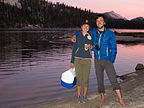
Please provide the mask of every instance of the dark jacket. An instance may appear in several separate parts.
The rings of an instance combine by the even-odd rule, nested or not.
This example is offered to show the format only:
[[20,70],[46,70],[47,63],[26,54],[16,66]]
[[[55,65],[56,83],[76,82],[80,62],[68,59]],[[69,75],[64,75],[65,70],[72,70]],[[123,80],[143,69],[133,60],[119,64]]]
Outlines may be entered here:
[[91,51],[91,49],[85,49],[85,44],[88,44],[93,45],[93,37],[91,32],[87,32],[89,33],[85,35],[87,36],[83,36],[82,32],[80,32],[78,36],[76,38],[76,42],[74,43],[73,44],[72,52],[71,63],[74,63],[74,59],[75,57],[80,58],[92,58]]

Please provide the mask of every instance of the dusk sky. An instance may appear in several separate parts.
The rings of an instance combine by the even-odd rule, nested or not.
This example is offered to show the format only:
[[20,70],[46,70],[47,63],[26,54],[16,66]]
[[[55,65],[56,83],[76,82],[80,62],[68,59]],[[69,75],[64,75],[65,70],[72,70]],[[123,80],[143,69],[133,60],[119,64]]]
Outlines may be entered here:
[[46,0],[48,1],[55,2],[53,3],[57,2],[64,3],[68,5],[76,7],[81,8],[85,9],[84,8],[92,10],[93,12],[102,13],[106,12],[113,11],[128,19],[130,19],[134,18],[139,17],[139,16],[144,17],[144,0]]

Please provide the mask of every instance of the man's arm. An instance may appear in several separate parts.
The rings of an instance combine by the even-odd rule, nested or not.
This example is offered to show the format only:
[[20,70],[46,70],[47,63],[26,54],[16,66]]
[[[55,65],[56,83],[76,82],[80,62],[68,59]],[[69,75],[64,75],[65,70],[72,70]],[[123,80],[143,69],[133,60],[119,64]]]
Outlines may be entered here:
[[[75,33],[73,37],[71,39],[72,42],[76,42],[76,38],[80,33],[82,30],[79,30],[79,31]],[[91,35],[94,36],[94,32],[98,31],[97,30],[97,28],[93,28],[92,30],[92,27],[89,31],[93,34]]]
[[78,36],[80,34],[81,30],[79,30],[79,31],[75,33],[73,37],[71,38],[72,42],[76,42],[76,36]]

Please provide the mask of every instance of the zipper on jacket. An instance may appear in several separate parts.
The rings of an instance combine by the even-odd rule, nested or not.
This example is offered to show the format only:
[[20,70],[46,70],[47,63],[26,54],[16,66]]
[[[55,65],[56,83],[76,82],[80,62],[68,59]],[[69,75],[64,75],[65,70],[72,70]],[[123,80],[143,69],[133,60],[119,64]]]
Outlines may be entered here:
[[79,48],[80,47],[78,47],[75,53],[76,54],[78,52]]
[[108,55],[108,46],[107,48],[107,57]]
[[[102,33],[101,35],[100,33],[99,41],[98,45],[99,43],[99,48],[100,46],[100,42]],[[98,52],[99,58],[100,60],[100,49]]]

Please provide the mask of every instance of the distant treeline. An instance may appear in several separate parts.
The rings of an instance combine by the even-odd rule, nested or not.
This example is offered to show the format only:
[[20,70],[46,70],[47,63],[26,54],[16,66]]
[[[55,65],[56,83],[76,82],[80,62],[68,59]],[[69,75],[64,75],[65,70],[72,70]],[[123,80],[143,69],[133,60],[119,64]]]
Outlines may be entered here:
[[138,21],[129,20],[131,21],[127,20],[119,19],[107,19],[107,27],[111,28],[115,28],[128,29],[144,29],[144,20]]
[[[21,8],[16,5],[14,6],[7,4],[4,3],[3,0],[0,0],[0,28],[25,28],[29,27],[32,28],[36,27],[37,28],[61,28],[76,27],[80,27],[81,24],[83,19],[89,19],[91,22],[91,26],[93,27],[97,26],[95,24],[95,16],[99,13],[95,13],[90,10],[84,9],[84,10],[80,8],[69,6],[64,4],[48,2],[45,0],[18,0],[21,5]],[[110,28],[120,28],[139,29],[144,29],[144,21],[131,21],[119,19],[119,20],[109,18],[108,20],[107,18],[107,27]]]

